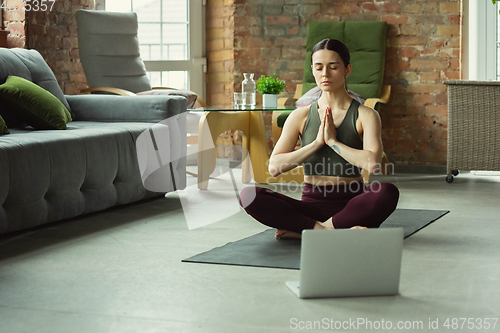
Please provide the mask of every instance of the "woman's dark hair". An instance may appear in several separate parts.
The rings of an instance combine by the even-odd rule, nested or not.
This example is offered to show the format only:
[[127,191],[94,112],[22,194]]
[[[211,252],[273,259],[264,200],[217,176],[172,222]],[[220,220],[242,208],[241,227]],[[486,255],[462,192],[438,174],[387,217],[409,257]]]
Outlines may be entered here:
[[319,42],[313,47],[311,55],[311,64],[312,62],[312,58],[314,53],[320,50],[328,50],[337,52],[341,58],[346,68],[350,63],[350,53],[348,49],[345,44],[338,40],[334,39],[324,39]]

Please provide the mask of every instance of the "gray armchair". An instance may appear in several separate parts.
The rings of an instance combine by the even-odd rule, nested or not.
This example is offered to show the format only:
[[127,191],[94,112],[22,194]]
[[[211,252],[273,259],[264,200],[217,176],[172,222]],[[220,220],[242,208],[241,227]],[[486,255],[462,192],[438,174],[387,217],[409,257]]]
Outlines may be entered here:
[[206,106],[205,102],[194,93],[188,90],[160,87],[152,88],[146,73],[146,69],[143,61],[140,56],[139,43],[137,35],[138,29],[137,13],[131,12],[121,13],[81,9],[76,12],[76,17],[78,28],[79,56],[90,88],[81,92],[90,93],[105,93],[129,96],[134,95],[177,95],[184,96],[187,100],[187,107],[191,108],[196,104],[202,107]]

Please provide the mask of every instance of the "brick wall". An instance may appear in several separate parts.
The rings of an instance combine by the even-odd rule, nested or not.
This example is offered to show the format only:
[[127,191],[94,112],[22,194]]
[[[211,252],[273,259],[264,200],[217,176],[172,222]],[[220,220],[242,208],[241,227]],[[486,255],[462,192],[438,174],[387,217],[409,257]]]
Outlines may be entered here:
[[235,48],[234,49],[235,36],[234,11],[235,13],[234,0],[208,0],[206,11],[206,51],[208,63],[207,70],[207,103],[212,106],[223,105],[227,105],[232,103],[232,97],[235,90],[234,84],[235,80],[234,74]]
[[[3,15],[5,30],[9,31],[7,38],[7,47],[12,48],[18,47],[23,49],[25,46],[25,29],[24,25],[25,19],[25,15],[24,11],[5,10]],[[19,1],[12,1],[12,0],[5,4],[8,6],[15,6],[16,8],[20,8],[21,2]]]
[[86,79],[79,58],[78,49],[77,26],[75,18],[75,12],[79,9],[89,9],[94,7],[94,0],[66,0],[64,1],[56,1],[51,11],[36,11],[27,12],[26,19],[28,23],[26,28],[28,33],[28,48],[35,49],[40,52],[54,73],[62,89],[65,94],[78,94],[80,90],[87,87]]
[[[302,81],[304,63],[306,28],[308,20],[383,20],[388,22],[386,69],[384,83],[393,87],[390,102],[382,106],[380,111],[382,119],[384,148],[391,161],[397,164],[432,165],[442,165],[446,163],[447,109],[446,87],[442,80],[461,78],[461,0],[264,0],[234,0],[234,25],[231,32],[227,31],[226,39],[234,35],[234,67],[228,68],[218,89],[232,85],[237,89],[242,79],[242,73],[248,71],[256,73],[256,77],[275,72],[287,83],[285,96],[293,96],[296,84]],[[266,125],[270,127],[270,119],[266,116]],[[207,23],[213,18],[208,14]],[[215,90],[208,89],[209,96]],[[224,34],[222,27],[218,34]],[[212,55],[208,53],[209,63]]]
[[[40,52],[55,75],[62,89],[65,94],[78,94],[80,90],[87,87],[86,79],[79,58],[78,50],[77,27],[74,13],[79,9],[88,9],[94,7],[94,0],[66,0],[64,1],[55,1],[51,11],[4,11],[4,19],[6,30],[10,31],[7,43],[8,48],[18,47],[34,49]],[[19,8],[19,3],[15,6]]]

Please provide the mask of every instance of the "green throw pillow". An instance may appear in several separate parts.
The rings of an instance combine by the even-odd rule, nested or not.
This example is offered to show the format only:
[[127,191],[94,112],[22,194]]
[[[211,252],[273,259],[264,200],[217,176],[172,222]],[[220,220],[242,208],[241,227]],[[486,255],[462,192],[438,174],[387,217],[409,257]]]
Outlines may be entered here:
[[0,135],[6,134],[10,134],[10,133],[7,128],[6,124],[3,118],[0,115]]
[[64,130],[68,122],[72,121],[70,113],[60,100],[48,91],[33,83],[23,78],[14,76],[9,76],[4,84],[0,85],[0,97],[6,101],[10,112],[21,120],[37,129],[57,129]]

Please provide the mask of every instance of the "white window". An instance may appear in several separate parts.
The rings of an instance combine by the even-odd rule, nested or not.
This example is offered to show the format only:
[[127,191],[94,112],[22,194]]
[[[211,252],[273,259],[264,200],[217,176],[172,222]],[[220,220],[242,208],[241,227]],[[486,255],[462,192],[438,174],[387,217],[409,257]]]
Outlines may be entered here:
[[203,0],[96,0],[96,9],[117,12],[132,11],[138,14],[138,35],[141,57],[145,64],[152,87],[159,86],[193,90],[202,98],[205,99],[205,82],[206,60],[204,56],[204,18]]
[[463,4],[464,12],[464,23],[463,32],[464,36],[463,43],[463,67],[464,79],[475,80],[497,80],[500,73],[498,55],[499,29],[498,31],[499,8],[498,3],[494,6],[490,0],[464,0]]
[[497,70],[496,79],[497,81],[500,80],[500,2],[496,2],[496,14],[497,12],[496,19],[496,32],[497,30],[496,39],[496,66]]

